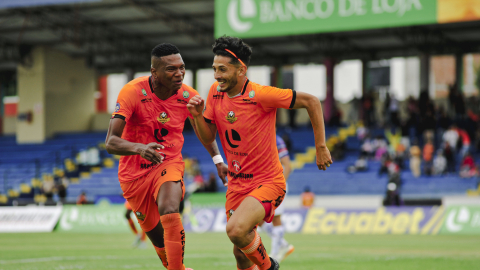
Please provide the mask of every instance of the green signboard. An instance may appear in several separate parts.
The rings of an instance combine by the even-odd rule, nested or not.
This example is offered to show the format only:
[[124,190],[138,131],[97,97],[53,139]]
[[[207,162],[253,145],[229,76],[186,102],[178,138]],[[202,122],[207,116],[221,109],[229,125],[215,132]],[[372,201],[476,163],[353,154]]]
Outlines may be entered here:
[[[62,214],[56,231],[65,232],[88,232],[111,233],[129,232],[130,229],[125,217],[126,208],[122,205],[110,205],[100,205],[64,206]],[[132,216],[133,221],[137,219]],[[138,223],[136,228],[139,228]]]
[[480,234],[480,206],[451,206],[447,208],[447,209],[443,226],[440,232],[442,234]]
[[320,33],[325,32],[344,31],[379,28],[437,23],[437,0],[215,0],[215,37],[226,35],[247,38]]

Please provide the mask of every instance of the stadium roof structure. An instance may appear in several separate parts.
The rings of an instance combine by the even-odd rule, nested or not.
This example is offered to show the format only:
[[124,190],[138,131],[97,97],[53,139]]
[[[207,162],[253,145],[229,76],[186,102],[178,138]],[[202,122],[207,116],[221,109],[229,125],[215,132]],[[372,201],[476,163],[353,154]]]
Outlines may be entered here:
[[[0,3],[0,68],[8,68],[21,61],[35,45],[44,45],[60,50],[74,57],[84,57],[89,65],[96,68],[100,73],[121,72],[128,68],[140,71],[149,68],[149,52],[157,43],[168,42],[177,45],[181,51],[188,68],[193,69],[210,67],[212,59],[211,46],[214,40],[214,0],[37,0],[5,0]],[[480,21],[471,21],[458,23],[434,24],[363,30],[271,37],[245,38],[244,40],[254,47],[253,65],[274,65],[321,62],[327,57],[339,59],[382,59],[400,56],[418,55],[422,53],[433,54],[457,54],[480,51]]]

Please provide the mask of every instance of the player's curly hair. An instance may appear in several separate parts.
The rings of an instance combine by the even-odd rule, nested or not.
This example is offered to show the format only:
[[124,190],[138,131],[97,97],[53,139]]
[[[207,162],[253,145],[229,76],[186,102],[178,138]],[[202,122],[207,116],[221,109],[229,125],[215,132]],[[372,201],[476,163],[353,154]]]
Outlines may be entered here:
[[214,45],[212,46],[212,50],[215,55],[218,55],[230,57],[232,59],[230,63],[236,65],[240,65],[240,63],[235,57],[225,50],[226,49],[231,51],[248,66],[249,66],[251,56],[252,52],[252,48],[241,39],[236,37],[231,37],[225,35],[217,39],[216,38]]
[[161,57],[180,53],[179,49],[174,45],[169,43],[161,43],[154,47],[151,52],[151,56],[157,57],[159,58]]

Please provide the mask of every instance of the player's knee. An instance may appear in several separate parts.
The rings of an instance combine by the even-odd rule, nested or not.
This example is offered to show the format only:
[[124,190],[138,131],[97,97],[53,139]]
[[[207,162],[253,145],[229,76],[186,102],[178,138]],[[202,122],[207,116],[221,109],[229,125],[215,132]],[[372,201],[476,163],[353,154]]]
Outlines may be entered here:
[[245,231],[237,224],[229,223],[227,223],[227,229],[226,227],[227,234],[230,239],[233,243],[236,243],[238,239],[242,239],[245,235]]

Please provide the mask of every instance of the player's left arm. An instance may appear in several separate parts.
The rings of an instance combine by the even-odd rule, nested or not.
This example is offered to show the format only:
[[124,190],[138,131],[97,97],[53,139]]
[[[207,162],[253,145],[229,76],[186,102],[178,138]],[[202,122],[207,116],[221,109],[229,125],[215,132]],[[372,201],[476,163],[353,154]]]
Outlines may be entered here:
[[289,155],[283,156],[285,157],[280,158],[280,161],[283,167],[283,173],[286,181],[288,181],[288,178],[291,173],[292,170],[291,165],[291,161]]
[[[228,172],[228,167],[224,162],[220,162],[220,163],[215,164],[218,174],[222,181],[225,187],[226,186],[228,185],[226,177]],[[212,158],[217,155],[221,155],[220,154],[217,143],[214,139],[211,144],[205,145],[200,139],[200,141],[207,151],[208,151]],[[200,138],[195,123],[195,121],[189,117],[188,118],[198,138]]]
[[325,133],[325,129],[322,106],[318,98],[312,95],[305,93],[297,91],[294,105],[290,108],[295,109],[306,108],[310,118],[312,125],[315,137],[316,157],[317,158],[316,163],[320,170],[324,170],[328,167],[333,163],[330,152],[326,145]]

